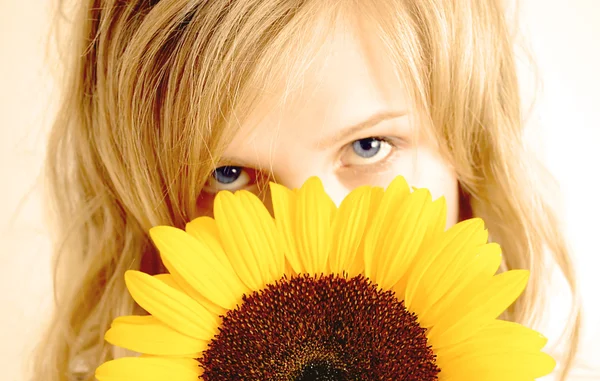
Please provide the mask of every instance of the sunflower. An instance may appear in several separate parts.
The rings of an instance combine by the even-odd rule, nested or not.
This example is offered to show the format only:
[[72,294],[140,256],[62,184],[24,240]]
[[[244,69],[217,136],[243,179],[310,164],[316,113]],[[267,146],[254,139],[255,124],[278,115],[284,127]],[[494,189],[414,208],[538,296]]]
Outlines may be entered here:
[[526,270],[513,270],[496,275],[502,259],[499,245],[488,242],[488,235],[480,218],[465,220],[445,231],[446,209],[444,198],[433,201],[427,189],[411,189],[402,177],[396,178],[385,191],[377,187],[355,188],[337,208],[317,178],[311,178],[297,191],[271,183],[274,219],[258,197],[245,191],[218,193],[214,207],[214,218],[201,217],[189,222],[184,230],[166,226],[152,227],[150,234],[169,273],[153,276],[135,270],[124,274],[127,287],[134,300],[150,315],[117,317],[104,337],[110,343],[143,354],[138,357],[122,358],[106,362],[95,371],[99,381],[283,380],[287,381],[380,380],[532,380],[553,371],[555,360],[541,351],[547,340],[535,331],[518,324],[497,319],[522,293],[529,277]]

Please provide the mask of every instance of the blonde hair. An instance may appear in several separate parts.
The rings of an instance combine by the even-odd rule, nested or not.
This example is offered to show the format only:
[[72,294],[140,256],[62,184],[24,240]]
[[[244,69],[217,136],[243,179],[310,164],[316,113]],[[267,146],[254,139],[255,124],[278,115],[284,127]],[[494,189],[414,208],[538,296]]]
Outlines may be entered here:
[[[530,324],[539,317],[548,264],[558,264],[576,296],[575,277],[556,216],[533,176],[522,142],[522,116],[511,34],[501,0],[464,0],[459,7],[449,0],[365,0],[358,1],[296,0],[181,0],[141,1],[91,0],[80,4],[73,27],[62,106],[50,137],[47,156],[47,173],[56,220],[55,314],[39,349],[33,380],[91,380],[97,364],[120,355],[102,339],[114,317],[134,312],[135,307],[124,285],[123,272],[134,267],[156,273],[158,257],[146,234],[150,227],[161,224],[182,226],[195,215],[197,197],[211,172],[234,111],[248,109],[272,76],[288,74],[290,66],[302,66],[319,43],[319,32],[312,33],[313,40],[298,54],[298,41],[305,41],[319,19],[323,37],[337,14],[357,8],[371,22],[397,66],[397,72],[412,91],[413,103],[425,111],[446,158],[455,167],[466,201],[462,208],[484,219],[494,240],[504,246],[505,268],[530,268],[532,278],[522,298],[509,310],[507,318]],[[572,322],[565,335],[570,344],[561,372],[563,380],[572,363],[578,343],[579,309],[574,296]]]

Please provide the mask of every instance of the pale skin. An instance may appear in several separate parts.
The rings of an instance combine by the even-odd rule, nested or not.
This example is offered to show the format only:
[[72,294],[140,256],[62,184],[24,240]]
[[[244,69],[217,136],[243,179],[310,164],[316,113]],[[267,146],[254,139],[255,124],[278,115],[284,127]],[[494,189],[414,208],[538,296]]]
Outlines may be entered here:
[[403,175],[412,186],[429,188],[434,199],[444,195],[447,203],[447,227],[455,224],[459,217],[459,195],[456,172],[442,157],[433,138],[420,129],[418,139],[415,135],[414,110],[410,109],[405,87],[395,75],[389,58],[377,52],[383,51],[377,40],[365,34],[358,35],[345,30],[332,34],[302,79],[302,85],[288,93],[284,103],[266,97],[243,122],[231,141],[226,144],[224,153],[198,202],[199,213],[212,215],[212,204],[215,191],[246,189],[259,193],[257,178],[265,177],[291,188],[298,188],[310,176],[319,176],[326,190],[337,205],[354,188],[363,185],[373,185],[385,187],[398,175]]

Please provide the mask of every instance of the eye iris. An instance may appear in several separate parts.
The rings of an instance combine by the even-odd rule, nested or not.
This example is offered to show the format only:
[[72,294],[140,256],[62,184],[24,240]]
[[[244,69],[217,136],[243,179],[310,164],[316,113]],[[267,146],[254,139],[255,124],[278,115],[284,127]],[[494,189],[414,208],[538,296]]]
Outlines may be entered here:
[[237,180],[240,176],[242,172],[242,167],[232,166],[224,166],[218,168],[213,172],[213,176],[215,180],[223,184],[230,184]]
[[353,143],[353,149],[355,153],[361,157],[366,158],[371,158],[377,154],[380,151],[382,143],[381,140],[374,138],[367,138],[358,140]]

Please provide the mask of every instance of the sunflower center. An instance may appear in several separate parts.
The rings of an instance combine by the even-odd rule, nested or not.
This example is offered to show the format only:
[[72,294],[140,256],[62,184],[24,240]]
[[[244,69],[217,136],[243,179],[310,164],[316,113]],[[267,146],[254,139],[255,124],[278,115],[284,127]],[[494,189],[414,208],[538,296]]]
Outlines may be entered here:
[[293,381],[344,381],[348,380],[346,373],[342,370],[336,368],[328,361],[322,362],[310,363],[304,366],[301,373]]
[[244,296],[239,307],[224,316],[219,332],[211,342],[199,362],[204,371],[202,377],[204,381],[228,380],[324,381],[401,380],[425,381],[436,380],[439,372],[433,352],[427,341],[425,329],[419,326],[416,316],[408,311],[392,291],[382,291],[363,276],[349,278],[332,275],[315,277],[303,275],[280,281],[248,296]]

